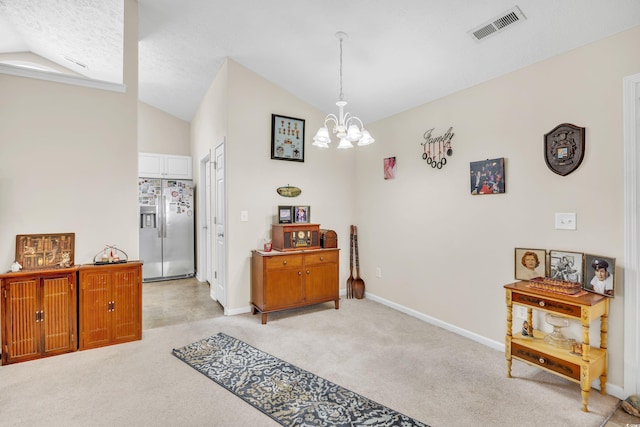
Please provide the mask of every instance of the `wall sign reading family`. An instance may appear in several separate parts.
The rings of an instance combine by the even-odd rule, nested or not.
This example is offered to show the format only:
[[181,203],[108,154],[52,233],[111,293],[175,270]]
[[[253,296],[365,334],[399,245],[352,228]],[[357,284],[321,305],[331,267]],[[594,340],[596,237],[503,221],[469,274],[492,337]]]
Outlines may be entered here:
[[451,141],[454,135],[451,126],[443,135],[437,136],[432,135],[435,128],[432,128],[428,130],[423,134],[424,142],[421,143],[423,150],[422,158],[433,168],[441,169],[447,162],[447,156],[452,156],[453,152]]
[[304,142],[305,120],[296,118],[272,114],[271,156],[271,159],[304,162]]

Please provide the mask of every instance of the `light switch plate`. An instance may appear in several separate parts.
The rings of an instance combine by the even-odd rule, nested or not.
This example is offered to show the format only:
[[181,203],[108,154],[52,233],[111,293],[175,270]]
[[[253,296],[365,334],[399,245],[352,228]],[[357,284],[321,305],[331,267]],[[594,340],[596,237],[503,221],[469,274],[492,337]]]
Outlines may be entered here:
[[559,230],[577,230],[576,217],[576,213],[555,213],[555,228]]
[[240,221],[243,222],[247,222],[248,220],[248,211],[241,211],[240,216]]

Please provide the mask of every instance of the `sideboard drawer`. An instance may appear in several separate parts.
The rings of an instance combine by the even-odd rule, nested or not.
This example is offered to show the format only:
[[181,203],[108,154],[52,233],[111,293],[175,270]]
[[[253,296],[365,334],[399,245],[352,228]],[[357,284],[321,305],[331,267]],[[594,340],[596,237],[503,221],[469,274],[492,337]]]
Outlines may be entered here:
[[302,266],[303,262],[303,257],[300,255],[284,255],[280,256],[273,256],[265,257],[265,265],[267,270],[275,269],[288,268],[298,268]]
[[512,342],[511,347],[511,355],[522,360],[553,371],[563,376],[579,381],[580,379],[580,366],[564,360],[549,355],[543,352],[530,348],[519,345],[518,343]]
[[563,315],[580,319],[581,315],[581,306],[577,304],[572,304],[553,300],[538,296],[524,294],[514,291],[512,294],[512,302],[515,303],[531,306],[535,308],[556,312]]
[[329,251],[322,253],[306,254],[305,265],[309,265],[331,263],[338,263],[338,251]]

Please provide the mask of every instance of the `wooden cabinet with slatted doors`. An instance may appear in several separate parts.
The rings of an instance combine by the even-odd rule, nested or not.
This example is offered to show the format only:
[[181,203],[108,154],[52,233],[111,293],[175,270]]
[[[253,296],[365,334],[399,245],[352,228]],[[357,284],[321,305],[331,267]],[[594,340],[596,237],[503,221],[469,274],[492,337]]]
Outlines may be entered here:
[[77,347],[76,331],[77,327],[77,318],[76,267],[67,268],[25,271],[0,275],[1,289],[2,343],[2,365],[9,364],[75,351]]
[[83,350],[142,339],[142,263],[134,261],[120,264],[92,265],[79,266],[79,349]]

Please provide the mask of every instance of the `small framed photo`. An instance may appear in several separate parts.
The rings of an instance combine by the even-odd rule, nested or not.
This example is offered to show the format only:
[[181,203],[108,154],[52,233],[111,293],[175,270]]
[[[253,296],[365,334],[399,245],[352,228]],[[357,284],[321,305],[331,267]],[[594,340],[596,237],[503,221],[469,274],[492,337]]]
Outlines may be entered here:
[[615,269],[615,259],[613,258],[589,254],[585,254],[585,261],[584,274],[585,280],[583,285],[583,289],[610,297],[614,297],[615,285],[614,277]]
[[292,206],[278,206],[278,222],[281,224],[288,224],[293,222],[292,210]]
[[481,195],[505,193],[505,181],[504,158],[498,158],[472,162],[470,162],[470,189],[472,195]]
[[515,278],[519,280],[529,280],[540,277],[546,277],[547,265],[546,249],[515,248],[515,257],[514,261],[515,267]]
[[384,179],[386,180],[391,179],[395,179],[396,175],[396,156],[392,157],[384,158],[383,163]]
[[310,223],[310,206],[294,206],[293,209],[293,215],[294,223]]
[[582,284],[583,274],[583,254],[581,253],[552,250],[550,251],[549,276],[552,279],[562,280],[567,282],[580,283]]
[[305,151],[304,147],[305,135],[305,120],[281,115],[272,114],[271,156],[271,159],[304,162]]

